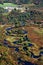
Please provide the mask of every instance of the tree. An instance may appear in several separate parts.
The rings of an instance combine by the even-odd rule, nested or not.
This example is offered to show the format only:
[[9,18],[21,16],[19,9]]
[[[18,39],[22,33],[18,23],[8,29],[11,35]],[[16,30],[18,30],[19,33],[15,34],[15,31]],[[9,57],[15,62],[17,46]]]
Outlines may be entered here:
[[5,9],[4,11],[4,8],[0,7],[0,13],[4,13]]
[[3,22],[2,14],[0,14],[0,22]]

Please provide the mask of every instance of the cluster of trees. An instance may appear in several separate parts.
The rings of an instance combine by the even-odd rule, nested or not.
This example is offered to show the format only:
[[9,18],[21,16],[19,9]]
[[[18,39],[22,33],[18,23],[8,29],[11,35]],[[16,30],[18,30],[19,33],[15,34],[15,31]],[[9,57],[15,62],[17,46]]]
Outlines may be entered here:
[[4,13],[5,11],[5,9],[1,7],[0,8],[0,13]]
[[9,23],[14,23],[16,25],[22,25],[20,26],[26,25],[26,20],[29,19],[30,15],[29,17],[29,12],[21,13],[17,11],[13,10],[7,17]]
[[40,0],[33,0],[33,3],[37,5],[41,4],[40,3]]
[[4,23],[3,17],[3,13],[5,13],[5,9],[1,7],[0,8],[0,23]]
[[38,4],[43,2],[43,0],[0,0],[0,3],[3,4],[4,2],[8,2],[20,4],[25,4],[31,2],[35,4]]
[[43,18],[43,13],[35,10],[31,11],[30,12],[30,19],[33,20],[42,20]]
[[17,3],[19,4],[22,3],[27,3],[31,0],[0,0],[0,3],[3,4],[5,2]]
[[3,22],[2,15],[1,13],[0,16],[0,23]]
[[[21,12],[16,10],[17,9],[12,10],[8,15],[5,16],[7,17],[4,16],[5,19],[3,21],[3,10],[4,12],[3,8],[0,8],[0,22],[5,23],[9,23],[13,24],[11,23],[15,24],[16,27],[21,26],[27,25],[27,22],[26,21],[30,19],[31,21],[32,19],[35,24],[39,21],[37,20],[42,20],[43,18],[43,13],[33,10],[34,11],[29,11],[22,13]],[[40,21],[39,22],[40,24]]]
[[[27,4],[27,3],[30,3],[33,2],[33,3],[38,4],[40,2],[40,0],[0,0],[0,3],[3,4],[5,2],[17,3],[17,4]],[[36,1],[38,1],[36,2]],[[41,1],[42,1],[42,0]]]
[[[22,13],[21,13],[17,11],[13,10],[7,17],[9,23],[14,23],[17,27],[17,25],[26,25],[26,21],[30,19],[31,20],[33,20],[34,24],[41,24],[40,20],[42,20],[43,18],[43,13],[40,12],[35,10],[29,11]],[[39,20],[39,21],[38,22],[38,20]],[[31,22],[30,21],[30,23],[31,23]],[[21,23],[22,24],[20,24],[20,23]]]

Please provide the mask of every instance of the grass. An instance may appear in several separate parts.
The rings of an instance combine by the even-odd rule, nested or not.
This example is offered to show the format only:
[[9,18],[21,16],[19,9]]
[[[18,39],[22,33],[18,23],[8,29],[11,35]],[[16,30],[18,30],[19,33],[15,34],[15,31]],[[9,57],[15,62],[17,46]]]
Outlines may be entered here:
[[4,5],[0,4],[0,7],[6,7],[10,6],[13,7],[18,5],[11,3],[5,3],[3,4]]
[[43,35],[43,29],[36,29],[38,30],[34,30],[34,32],[39,33],[37,34]]

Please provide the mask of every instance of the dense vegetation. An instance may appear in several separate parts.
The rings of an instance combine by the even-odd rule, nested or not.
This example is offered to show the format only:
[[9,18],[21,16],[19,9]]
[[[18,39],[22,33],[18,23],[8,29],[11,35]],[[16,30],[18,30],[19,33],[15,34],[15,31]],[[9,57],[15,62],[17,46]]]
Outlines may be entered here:
[[2,5],[4,1],[5,4],[7,2],[8,4],[8,2],[20,4],[21,3],[22,4],[23,3],[27,3],[31,0],[0,0],[0,2]]
[[37,4],[42,3],[43,5],[43,0],[0,0],[0,2],[1,4],[10,2],[13,3],[21,4],[32,3]]
[[0,6],[0,14],[5,12],[4,8],[1,8]]
[[[32,10],[34,11],[27,11],[22,13],[18,10],[15,9],[10,12],[9,14],[5,15],[3,15],[5,12],[3,8],[0,8],[0,23],[10,23],[15,25],[16,27],[21,26],[27,25],[27,19],[28,21],[31,20],[32,20],[34,24],[41,24],[41,22],[39,21],[43,20],[43,11],[42,13],[38,11]],[[30,24],[31,22],[28,23]]]

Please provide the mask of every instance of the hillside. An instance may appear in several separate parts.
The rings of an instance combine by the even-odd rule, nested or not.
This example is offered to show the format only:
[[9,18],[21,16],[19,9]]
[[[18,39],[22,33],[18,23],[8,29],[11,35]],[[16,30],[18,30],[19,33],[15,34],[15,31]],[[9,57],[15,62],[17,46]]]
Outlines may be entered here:
[[43,0],[0,0],[0,65],[43,65]]
[[35,3],[35,4],[43,1],[43,0],[39,1],[41,0],[0,0],[0,3],[5,3],[5,2],[9,3],[7,2],[13,3],[22,4],[31,3]]
[[25,3],[31,2],[31,0],[0,0],[0,3],[5,3],[5,2],[9,3],[7,2],[14,3],[18,3],[16,4]]
[[4,5],[2,4],[7,3],[20,4],[18,5],[22,4],[20,5],[25,4],[35,4],[36,6],[34,7],[43,7],[43,0],[0,0],[0,4]]
[[13,7],[18,5],[11,3],[3,3],[5,4],[0,4],[0,7],[9,7],[7,6]]

